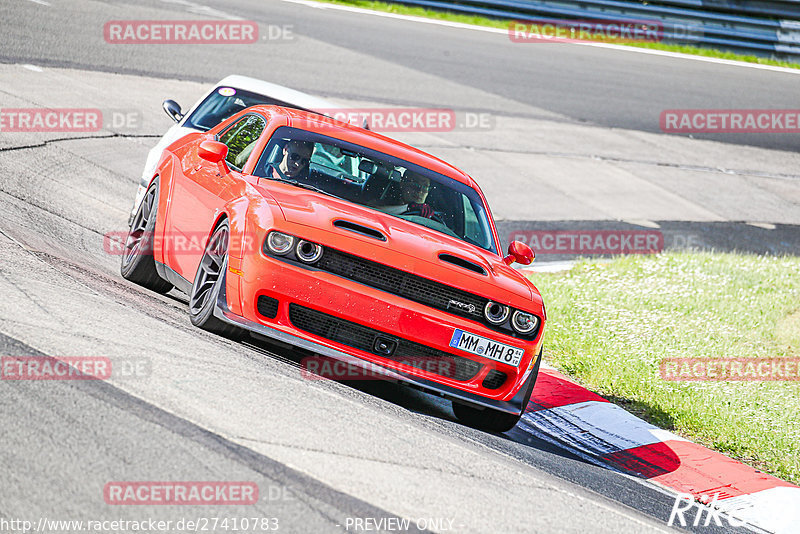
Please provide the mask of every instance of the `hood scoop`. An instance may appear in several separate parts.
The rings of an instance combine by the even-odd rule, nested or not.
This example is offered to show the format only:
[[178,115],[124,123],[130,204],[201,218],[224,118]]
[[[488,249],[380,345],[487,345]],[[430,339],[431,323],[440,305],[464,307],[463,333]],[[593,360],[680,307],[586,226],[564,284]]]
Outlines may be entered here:
[[478,264],[460,257],[445,253],[442,253],[438,256],[441,261],[447,262],[462,268],[476,273],[485,276],[488,274],[482,266]]
[[345,220],[340,219],[334,221],[333,225],[339,228],[382,241],[387,241],[386,236],[381,232],[373,228]]

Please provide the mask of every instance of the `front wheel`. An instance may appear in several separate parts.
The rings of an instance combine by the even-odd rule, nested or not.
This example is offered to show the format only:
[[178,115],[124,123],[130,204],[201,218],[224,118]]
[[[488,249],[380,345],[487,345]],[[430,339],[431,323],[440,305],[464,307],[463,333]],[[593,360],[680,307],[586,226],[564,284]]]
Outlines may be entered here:
[[190,319],[193,325],[203,329],[231,339],[241,339],[245,336],[245,332],[239,328],[224,322],[213,315],[219,293],[224,283],[228,260],[228,247],[230,230],[228,221],[224,220],[217,227],[209,240],[197,270],[190,295],[189,305]]
[[[478,408],[453,401],[452,408],[455,416],[461,423],[474,428],[502,433],[511,430],[521,420],[521,415],[510,414],[489,408]],[[522,404],[523,408],[528,404],[538,376],[539,367],[542,359],[542,352],[541,349],[529,379],[532,382],[527,386],[528,390],[525,394]]]
[[465,405],[454,401],[452,407],[456,417],[461,423],[474,428],[502,433],[511,430],[519,421],[522,415],[516,415],[503,412],[488,408],[483,409]]

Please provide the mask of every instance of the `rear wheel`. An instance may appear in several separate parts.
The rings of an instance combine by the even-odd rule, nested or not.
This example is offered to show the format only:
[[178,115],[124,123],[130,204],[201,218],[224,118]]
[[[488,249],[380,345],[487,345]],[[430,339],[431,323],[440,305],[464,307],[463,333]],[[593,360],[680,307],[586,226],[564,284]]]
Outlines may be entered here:
[[190,319],[193,325],[208,331],[233,339],[241,339],[245,336],[246,332],[239,328],[222,321],[214,315],[214,310],[219,293],[224,283],[228,260],[228,246],[230,233],[228,220],[224,220],[218,225],[207,244],[195,277],[190,295],[189,307]]
[[157,273],[153,253],[153,238],[155,229],[159,195],[159,180],[155,179],[150,186],[144,196],[133,218],[126,241],[122,257],[120,269],[121,275],[126,279],[159,293],[166,293],[173,288],[172,284],[162,279]]
[[[452,405],[453,412],[458,420],[465,425],[484,430],[499,432],[505,432],[511,430],[519,422],[521,415],[510,414],[489,408],[480,408],[469,405],[462,404],[454,401]],[[522,403],[523,407],[527,406],[538,376],[539,367],[542,357],[541,349],[538,358],[530,377],[531,382],[528,386],[528,390]]]

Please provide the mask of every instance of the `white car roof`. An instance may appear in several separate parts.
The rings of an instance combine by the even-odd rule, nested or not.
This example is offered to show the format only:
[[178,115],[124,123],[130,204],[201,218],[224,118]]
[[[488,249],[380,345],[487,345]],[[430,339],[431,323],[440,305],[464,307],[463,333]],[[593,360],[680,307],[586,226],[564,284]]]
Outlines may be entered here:
[[220,81],[216,86],[227,86],[269,96],[276,99],[300,108],[315,111],[323,111],[333,108],[341,108],[341,106],[336,105],[322,98],[314,96],[286,87],[257,79],[239,75],[229,75]]

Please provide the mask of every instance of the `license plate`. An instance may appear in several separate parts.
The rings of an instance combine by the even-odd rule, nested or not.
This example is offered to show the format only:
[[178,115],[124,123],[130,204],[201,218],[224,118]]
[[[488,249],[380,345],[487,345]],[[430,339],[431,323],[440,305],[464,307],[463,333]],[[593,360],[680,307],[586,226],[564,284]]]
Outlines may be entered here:
[[510,365],[514,366],[518,366],[524,353],[524,349],[519,348],[497,342],[487,338],[458,329],[455,329],[450,342],[450,346],[464,351]]

